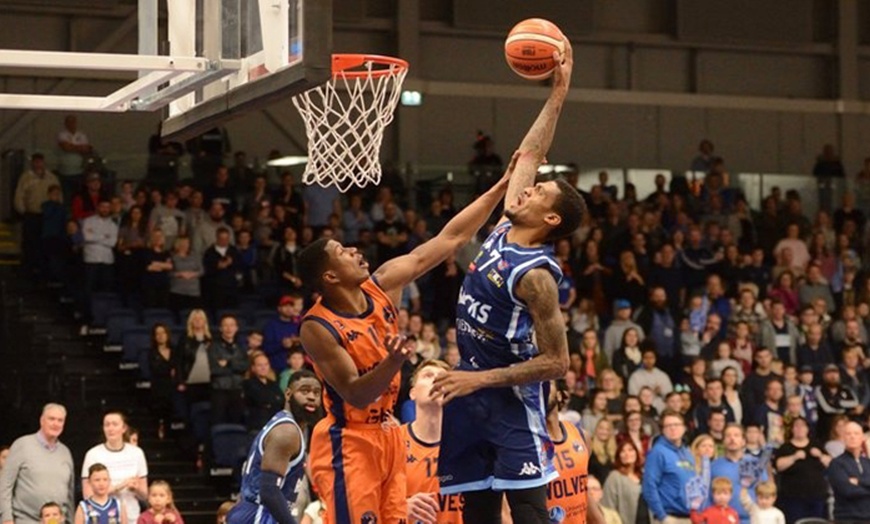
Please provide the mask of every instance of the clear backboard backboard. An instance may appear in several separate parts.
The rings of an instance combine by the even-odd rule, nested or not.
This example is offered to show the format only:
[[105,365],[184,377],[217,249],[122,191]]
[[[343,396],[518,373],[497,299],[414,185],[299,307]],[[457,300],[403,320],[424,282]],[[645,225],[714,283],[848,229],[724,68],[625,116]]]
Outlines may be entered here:
[[[131,54],[18,50],[0,50],[0,68],[23,68],[64,70],[125,71],[138,74],[138,78],[104,96],[82,96],[0,93],[0,108],[46,110],[119,112],[167,110],[162,135],[176,139],[189,138],[208,130],[236,115],[262,107],[301,92],[322,84],[331,78],[332,30],[332,0],[138,0],[139,17],[139,53]],[[160,33],[168,36],[168,54],[158,54]]]

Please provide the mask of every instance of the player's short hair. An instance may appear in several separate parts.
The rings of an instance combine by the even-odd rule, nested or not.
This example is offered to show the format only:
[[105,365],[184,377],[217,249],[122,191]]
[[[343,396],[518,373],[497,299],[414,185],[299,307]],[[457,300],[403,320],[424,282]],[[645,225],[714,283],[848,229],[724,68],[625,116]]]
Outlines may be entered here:
[[451,369],[449,365],[445,362],[441,360],[437,359],[430,359],[421,363],[416,369],[411,377],[410,382],[410,388],[415,386],[417,377],[421,370],[427,367],[437,367],[447,371]]
[[762,481],[757,484],[756,489],[756,496],[777,496],[777,488],[775,483],[771,481]]
[[724,492],[733,492],[733,485],[730,479],[726,477],[717,477],[712,480],[711,487],[711,493]]
[[107,471],[108,473],[108,468],[104,464],[100,463],[93,463],[88,469],[88,478],[91,478],[94,474],[103,471]]
[[320,380],[316,374],[310,370],[305,368],[300,369],[300,370],[293,372],[288,381],[285,391],[289,391],[297,381],[298,382],[303,379],[309,378],[314,379],[320,382]]
[[321,292],[323,288],[323,274],[328,268],[330,260],[330,254],[325,250],[329,239],[325,238],[321,238],[314,241],[301,251],[298,258],[298,263],[303,284],[315,291]]
[[559,178],[554,181],[559,189],[559,193],[552,207],[553,212],[560,216],[561,222],[554,228],[549,233],[546,240],[552,242],[561,238],[569,236],[580,226],[583,218],[587,211],[587,207],[583,198],[578,191],[563,179]]

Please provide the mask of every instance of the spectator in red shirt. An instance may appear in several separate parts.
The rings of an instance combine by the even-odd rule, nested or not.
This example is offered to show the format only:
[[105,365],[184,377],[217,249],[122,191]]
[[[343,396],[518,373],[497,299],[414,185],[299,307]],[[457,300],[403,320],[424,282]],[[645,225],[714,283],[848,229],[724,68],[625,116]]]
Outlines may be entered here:
[[690,501],[691,512],[690,517],[692,524],[737,524],[740,520],[736,510],[730,507],[730,501],[732,497],[733,488],[731,480],[725,477],[718,477],[713,479],[711,485],[713,504],[704,510],[699,512],[699,510],[704,500],[696,499]]

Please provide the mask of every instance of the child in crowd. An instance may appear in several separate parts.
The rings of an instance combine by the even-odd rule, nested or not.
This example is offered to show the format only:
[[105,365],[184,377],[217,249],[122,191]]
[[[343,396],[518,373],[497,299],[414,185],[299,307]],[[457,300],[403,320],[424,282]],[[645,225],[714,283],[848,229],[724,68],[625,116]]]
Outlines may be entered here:
[[803,408],[803,414],[810,425],[811,431],[814,430],[818,421],[818,403],[815,396],[814,379],[814,372],[812,367],[804,365],[800,368],[798,389],[796,394],[802,396]]
[[55,502],[47,502],[40,508],[40,524],[63,524],[65,521],[61,506]]
[[761,426],[755,423],[748,423],[745,427],[746,453],[755,457],[759,457],[763,451],[765,443],[764,436]]
[[255,330],[250,332],[247,338],[247,345],[246,352],[249,358],[255,351],[263,351],[262,345],[263,343],[263,334],[260,330]]
[[88,470],[88,481],[92,492],[92,496],[80,502],[75,514],[74,524],[127,524],[127,515],[124,503],[115,498],[109,496],[111,481],[107,467],[100,463],[94,463]]
[[137,524],[183,524],[184,520],[175,507],[172,491],[170,486],[167,482],[158,480],[152,483],[149,489],[148,498],[149,509],[141,514],[138,519]]
[[296,345],[290,349],[287,360],[288,368],[281,372],[279,379],[279,386],[282,391],[286,390],[287,385],[292,375],[305,367],[305,355],[304,350],[300,345]]
[[754,503],[748,493],[747,487],[742,487],[740,499],[741,503],[749,514],[751,524],[785,524],[785,517],[782,511],[774,506],[777,496],[777,491],[776,484],[771,481],[759,482],[756,488],[757,503]]
[[711,487],[713,504],[704,510],[698,511],[703,503],[702,499],[697,499],[690,501],[691,510],[690,515],[691,522],[694,524],[733,524],[739,522],[739,517],[736,511],[729,504],[732,497],[733,489],[732,481],[725,477],[717,477],[712,480]]

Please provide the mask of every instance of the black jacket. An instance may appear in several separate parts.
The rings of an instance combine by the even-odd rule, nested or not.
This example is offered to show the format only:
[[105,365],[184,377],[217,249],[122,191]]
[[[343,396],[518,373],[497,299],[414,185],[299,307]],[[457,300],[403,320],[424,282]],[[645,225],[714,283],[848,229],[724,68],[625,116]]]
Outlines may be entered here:
[[[827,470],[827,476],[833,492],[835,501],[834,508],[834,521],[866,521],[870,515],[870,459],[863,457],[856,459],[850,452],[846,452],[832,460]],[[853,484],[849,479],[857,479],[857,485]]]

